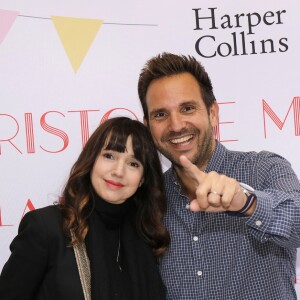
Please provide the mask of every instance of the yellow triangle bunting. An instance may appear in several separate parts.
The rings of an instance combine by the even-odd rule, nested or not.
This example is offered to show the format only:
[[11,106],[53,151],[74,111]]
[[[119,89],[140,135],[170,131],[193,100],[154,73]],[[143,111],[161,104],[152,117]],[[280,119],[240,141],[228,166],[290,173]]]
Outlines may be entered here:
[[93,19],[74,18],[70,17],[52,16],[51,18],[71,64],[75,72],[76,73],[79,68],[89,49],[99,29],[103,23],[103,20]]

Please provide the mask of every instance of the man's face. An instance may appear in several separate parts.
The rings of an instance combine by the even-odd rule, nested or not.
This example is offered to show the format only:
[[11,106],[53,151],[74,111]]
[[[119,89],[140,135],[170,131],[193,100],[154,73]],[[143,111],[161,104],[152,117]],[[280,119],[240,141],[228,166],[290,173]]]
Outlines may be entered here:
[[202,97],[199,85],[195,78],[189,73],[182,74],[165,77],[152,81],[147,90],[146,99],[149,115],[149,120],[143,120],[148,125],[158,150],[176,166],[180,166],[179,156],[183,154],[189,158],[196,165],[201,168],[205,167],[212,154],[213,149],[215,145],[212,135],[213,135],[212,127],[216,125],[218,120],[218,106],[215,102],[209,110],[209,115]]

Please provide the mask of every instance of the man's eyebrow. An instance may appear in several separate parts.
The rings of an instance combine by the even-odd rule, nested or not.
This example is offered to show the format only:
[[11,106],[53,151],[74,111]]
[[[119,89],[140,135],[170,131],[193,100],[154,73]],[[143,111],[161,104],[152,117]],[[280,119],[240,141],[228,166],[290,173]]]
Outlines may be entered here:
[[[198,104],[198,102],[194,100],[188,100],[186,101],[185,101],[179,104],[179,107],[183,107],[188,105],[192,105],[197,106]],[[160,108],[154,108],[153,110],[149,111],[149,115],[152,115],[159,112],[163,112],[167,111],[167,109],[162,107]]]
[[188,105],[197,105],[198,104],[197,101],[193,100],[188,100],[182,103],[180,103],[180,107]]
[[166,111],[166,109],[164,108],[156,108],[152,110],[151,109],[150,114],[152,114],[157,112]]

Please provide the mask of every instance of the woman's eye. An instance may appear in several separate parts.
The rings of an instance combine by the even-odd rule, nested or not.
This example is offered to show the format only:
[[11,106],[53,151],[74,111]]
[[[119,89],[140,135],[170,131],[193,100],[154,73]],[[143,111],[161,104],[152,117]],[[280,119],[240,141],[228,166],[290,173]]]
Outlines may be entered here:
[[113,159],[113,155],[110,153],[104,153],[103,156],[104,157],[108,159]]
[[135,162],[131,162],[128,164],[132,167],[137,168],[141,165],[139,163]]

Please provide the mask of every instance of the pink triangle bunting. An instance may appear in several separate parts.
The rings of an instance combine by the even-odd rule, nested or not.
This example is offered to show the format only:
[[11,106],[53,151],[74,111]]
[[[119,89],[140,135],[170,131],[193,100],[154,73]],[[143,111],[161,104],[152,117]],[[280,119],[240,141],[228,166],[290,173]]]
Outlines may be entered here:
[[0,44],[1,44],[8,32],[12,26],[15,20],[19,13],[20,12],[4,10],[0,9]]

